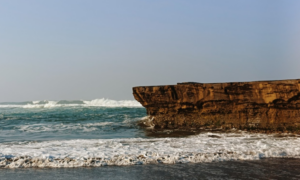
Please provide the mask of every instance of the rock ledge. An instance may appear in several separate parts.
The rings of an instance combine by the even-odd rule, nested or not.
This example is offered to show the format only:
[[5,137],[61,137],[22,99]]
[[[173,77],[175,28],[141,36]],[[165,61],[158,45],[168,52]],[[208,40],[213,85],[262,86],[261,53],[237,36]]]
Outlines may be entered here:
[[219,128],[226,129],[235,128],[245,130],[262,130],[268,132],[300,132],[300,78],[293,80],[265,81],[243,82],[219,83],[193,83],[195,82],[179,83],[177,85],[155,86],[149,86],[133,87],[133,94],[136,100],[140,102],[147,110],[147,112],[156,128],[166,128],[170,129],[185,128],[194,128],[198,129],[205,128]]

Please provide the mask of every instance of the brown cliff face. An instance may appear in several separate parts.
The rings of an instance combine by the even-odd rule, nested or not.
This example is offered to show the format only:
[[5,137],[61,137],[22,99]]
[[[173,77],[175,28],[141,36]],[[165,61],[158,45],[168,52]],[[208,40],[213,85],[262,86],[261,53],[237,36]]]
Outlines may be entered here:
[[178,83],[177,85],[155,86],[133,87],[133,94],[135,99],[141,103],[147,110],[148,115],[152,118],[155,128],[202,128],[206,127],[213,128],[224,128],[222,129],[232,128],[253,130],[278,131],[299,132],[300,128],[300,79],[295,80],[268,81],[246,82],[222,83]]

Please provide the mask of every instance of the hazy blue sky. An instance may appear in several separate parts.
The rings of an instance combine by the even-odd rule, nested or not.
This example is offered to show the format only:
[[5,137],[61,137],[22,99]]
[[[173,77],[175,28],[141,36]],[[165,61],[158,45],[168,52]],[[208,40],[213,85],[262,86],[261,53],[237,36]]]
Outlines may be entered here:
[[300,77],[300,0],[164,0],[153,0],[149,1],[133,0],[0,0],[0,102],[9,101],[79,99],[89,100],[104,97],[117,100],[126,99],[132,99],[132,86],[172,84],[185,81],[210,82],[243,81],[285,79],[295,79]]

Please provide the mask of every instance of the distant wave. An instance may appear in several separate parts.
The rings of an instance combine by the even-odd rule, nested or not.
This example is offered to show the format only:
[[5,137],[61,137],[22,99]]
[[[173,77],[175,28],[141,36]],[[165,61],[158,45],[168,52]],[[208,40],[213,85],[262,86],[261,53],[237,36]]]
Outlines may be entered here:
[[103,98],[99,99],[95,99],[90,101],[79,100],[69,101],[65,100],[57,101],[49,101],[45,100],[41,101],[31,101],[27,102],[9,103],[11,102],[0,103],[0,108],[44,108],[65,107],[69,107],[78,106],[89,107],[93,106],[98,107],[142,107],[140,103],[134,100],[120,100],[120,101]]

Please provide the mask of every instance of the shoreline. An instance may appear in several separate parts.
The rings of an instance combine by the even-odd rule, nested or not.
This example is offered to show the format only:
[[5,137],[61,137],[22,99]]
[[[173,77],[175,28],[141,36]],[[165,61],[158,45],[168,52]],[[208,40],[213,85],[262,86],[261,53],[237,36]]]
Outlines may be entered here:
[[161,164],[137,166],[118,166],[92,167],[68,168],[32,168],[10,169],[0,169],[1,179],[5,180],[8,179],[16,179],[31,180],[42,179],[47,180],[58,179],[56,180],[65,179],[130,179],[134,180],[143,179],[233,179],[300,179],[300,159],[296,158],[268,158],[254,161],[225,161],[221,162],[199,163],[173,164]]
[[[297,149],[297,145],[299,142],[299,136],[292,134],[275,134],[251,133],[238,130],[222,132],[201,131],[191,136],[187,133],[196,133],[180,131],[173,133],[169,131],[155,132],[147,136],[151,138],[123,139],[117,139],[105,140],[99,144],[98,140],[92,140],[87,143],[84,139],[79,142],[92,144],[98,144],[102,146],[113,144],[119,144],[120,149],[130,147],[130,150],[125,153],[112,148],[104,154],[77,157],[76,155],[68,153],[64,155],[54,155],[54,152],[48,151],[51,155],[41,156],[26,154],[21,154],[3,155],[0,159],[0,169],[45,168],[69,168],[94,167],[117,166],[132,166],[136,165],[163,164],[201,163],[215,162],[257,160],[277,158],[283,159],[288,158],[298,158],[300,155]],[[49,141],[49,148],[53,148],[51,141]],[[39,147],[43,144],[38,143],[34,146]],[[280,144],[281,148],[277,148]],[[26,148],[26,145],[22,148]]]

